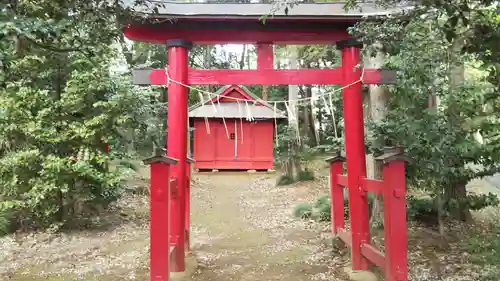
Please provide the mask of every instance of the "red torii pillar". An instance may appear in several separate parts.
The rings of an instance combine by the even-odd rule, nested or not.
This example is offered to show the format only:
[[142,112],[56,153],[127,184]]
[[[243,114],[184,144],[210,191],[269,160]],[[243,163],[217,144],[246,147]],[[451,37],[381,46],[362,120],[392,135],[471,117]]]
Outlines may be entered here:
[[183,272],[185,269],[185,251],[186,231],[185,227],[186,213],[186,193],[187,183],[186,179],[187,165],[188,107],[188,89],[181,84],[188,85],[188,51],[193,46],[191,42],[181,39],[172,39],[167,41],[169,68],[168,75],[174,80],[181,83],[169,83],[168,88],[168,116],[167,127],[168,125],[167,150],[168,156],[173,158],[178,159],[178,164],[171,166],[171,177],[178,182],[177,193],[172,195],[171,201],[171,243],[176,246],[175,259],[172,265],[172,272]]
[[169,224],[170,220],[169,215],[170,185],[170,167],[176,164],[178,160],[166,156],[163,149],[159,149],[153,157],[144,160],[144,163],[150,165],[150,281],[168,281],[169,275],[171,250],[169,240]]
[[341,50],[342,68],[342,86],[345,87],[342,91],[343,98],[345,133],[344,131],[348,178],[348,190],[349,212],[352,236],[352,265],[353,269],[368,269],[369,263],[361,254],[361,245],[370,241],[368,210],[368,196],[361,196],[360,179],[366,177],[366,157],[364,137],[363,103],[362,94],[362,83],[358,82],[361,78],[362,69],[359,67],[360,63],[360,49],[364,45],[355,39],[349,39],[343,41],[337,42],[337,47]]

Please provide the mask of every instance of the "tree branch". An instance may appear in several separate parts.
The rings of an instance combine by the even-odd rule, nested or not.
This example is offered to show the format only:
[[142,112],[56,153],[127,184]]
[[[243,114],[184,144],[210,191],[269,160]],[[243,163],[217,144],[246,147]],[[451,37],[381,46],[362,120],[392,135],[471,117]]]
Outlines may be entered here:
[[84,49],[80,47],[70,48],[59,48],[52,46],[51,46],[36,42],[37,41],[33,39],[26,36],[24,36],[25,39],[34,45],[46,50],[58,53],[78,52],[85,52],[82,50]]

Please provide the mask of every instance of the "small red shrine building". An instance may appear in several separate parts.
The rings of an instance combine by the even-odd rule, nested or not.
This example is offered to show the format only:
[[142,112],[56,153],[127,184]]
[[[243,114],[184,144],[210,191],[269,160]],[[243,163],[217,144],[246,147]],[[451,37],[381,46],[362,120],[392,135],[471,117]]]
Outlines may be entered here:
[[198,104],[190,108],[189,113],[190,123],[194,130],[193,155],[196,160],[193,166],[197,169],[240,170],[257,170],[274,169],[274,148],[275,126],[277,120],[286,117],[283,113],[255,95],[244,86],[228,85],[220,89],[215,97],[203,103]]

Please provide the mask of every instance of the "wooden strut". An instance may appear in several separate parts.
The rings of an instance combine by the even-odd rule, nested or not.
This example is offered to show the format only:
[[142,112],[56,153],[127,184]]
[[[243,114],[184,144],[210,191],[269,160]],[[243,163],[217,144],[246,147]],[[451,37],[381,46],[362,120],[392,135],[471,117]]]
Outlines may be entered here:
[[169,202],[171,199],[171,192],[175,187],[175,183],[170,184],[169,174],[171,165],[175,165],[178,161],[172,158],[166,157],[164,149],[158,149],[155,156],[144,160],[144,163],[150,165],[150,272],[151,280],[168,280],[170,268],[170,264],[176,248],[172,246],[169,241],[170,232],[169,228],[170,220]]
[[[243,70],[221,69],[189,69],[186,85],[229,85],[233,84],[244,85],[297,85],[309,84],[318,85],[337,85],[342,84],[342,67],[335,68],[311,69],[253,69]],[[133,70],[133,83],[139,85],[163,85],[167,83],[166,69],[155,69],[147,68]],[[394,84],[396,81],[396,72],[387,70],[364,68],[363,84]]]
[[[384,225],[385,255],[368,241],[360,243],[360,248],[359,255],[370,263],[378,266],[385,274],[385,281],[408,281],[407,264],[407,241],[406,218],[406,204],[405,163],[407,160],[403,155],[402,151],[397,149],[385,149],[385,153],[377,158],[376,160],[384,163],[383,174],[383,180],[361,178],[361,192],[359,196],[366,197],[366,192],[373,192],[384,196]],[[348,176],[343,174],[343,164],[346,159],[338,155],[325,160],[330,163],[331,227],[332,233],[337,235],[342,241],[350,247],[353,247],[353,239],[356,239],[354,232],[345,230],[344,211],[344,187],[348,185],[347,180]],[[350,214],[352,209],[350,204]]]

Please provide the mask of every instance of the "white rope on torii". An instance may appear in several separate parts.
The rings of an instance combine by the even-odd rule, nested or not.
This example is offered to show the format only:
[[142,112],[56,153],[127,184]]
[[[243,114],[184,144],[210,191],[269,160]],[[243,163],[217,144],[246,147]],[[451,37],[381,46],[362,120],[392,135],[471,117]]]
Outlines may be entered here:
[[[338,88],[332,91],[320,93],[319,96],[322,100],[328,113],[332,116],[332,120],[335,138],[338,138],[338,129],[337,129],[332,97],[334,94],[359,83],[363,83],[364,73],[364,68],[363,68],[359,79],[347,85]],[[312,102],[313,97],[312,96],[290,100],[262,101],[271,106],[272,104],[275,127],[275,134],[276,144],[278,144],[277,117],[277,104],[284,104],[288,114],[289,118],[297,118],[289,106],[293,104],[296,106],[303,102]],[[172,82],[197,92],[200,98],[200,102],[204,104],[204,95],[207,95],[210,100],[216,99],[218,104],[221,109],[220,102],[221,95],[216,93],[196,88],[175,80],[170,77],[167,66],[165,67],[165,71],[167,79],[167,86]],[[246,110],[246,120],[251,121],[255,120],[250,109],[247,99],[238,98],[234,97],[224,96],[224,98],[236,101],[238,104],[238,110],[240,114],[240,118],[241,132],[243,132],[243,120],[240,108],[240,102],[244,102]],[[222,114],[222,118],[227,137],[230,138],[228,128],[224,117]],[[205,116],[205,121],[207,132],[210,135],[210,128],[208,118]],[[300,143],[300,132],[296,127],[297,138]],[[212,104],[214,112],[218,112],[214,102],[209,102]],[[243,144],[243,135],[240,140]],[[328,103],[325,97],[328,96]],[[294,122],[294,123],[298,126],[298,122]],[[258,101],[254,101],[255,104]]]

